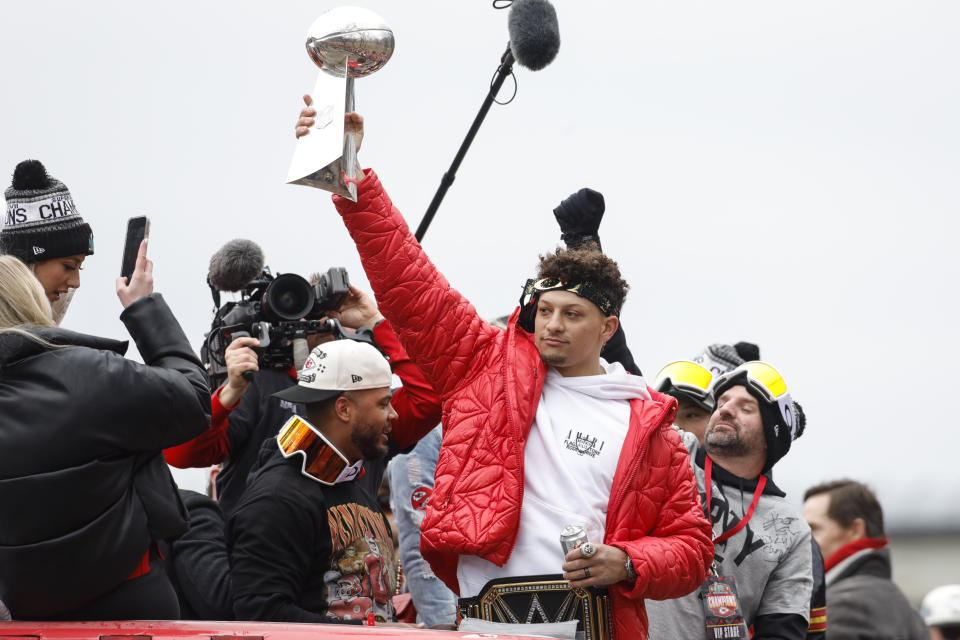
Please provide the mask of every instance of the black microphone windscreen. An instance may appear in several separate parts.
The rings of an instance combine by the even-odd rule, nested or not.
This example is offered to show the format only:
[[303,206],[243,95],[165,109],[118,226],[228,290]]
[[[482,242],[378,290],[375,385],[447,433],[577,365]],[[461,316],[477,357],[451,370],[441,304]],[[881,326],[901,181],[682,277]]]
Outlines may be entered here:
[[553,61],[558,52],[560,44],[559,28],[555,8],[546,0],[515,0],[511,7],[508,19],[508,26],[511,50],[518,63],[534,71],[542,69]]
[[263,270],[265,261],[262,249],[254,242],[244,239],[235,239],[228,242],[211,257],[208,274],[208,281],[216,290],[228,292],[241,290],[247,284],[256,278]]

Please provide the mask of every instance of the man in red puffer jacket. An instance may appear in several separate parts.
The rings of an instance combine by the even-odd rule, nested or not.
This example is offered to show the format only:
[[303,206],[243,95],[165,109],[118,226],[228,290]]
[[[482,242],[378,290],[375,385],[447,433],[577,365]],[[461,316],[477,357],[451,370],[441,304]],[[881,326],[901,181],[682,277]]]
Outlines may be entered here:
[[[704,517],[687,453],[672,423],[677,401],[649,389],[643,379],[599,358],[602,347],[615,331],[627,287],[615,263],[593,246],[556,252],[541,259],[537,281],[529,280],[522,306],[513,313],[506,332],[490,327],[432,265],[372,171],[358,171],[358,202],[333,198],[355,242],[382,313],[390,320],[401,343],[442,399],[444,431],[433,494],[422,527],[422,552],[438,576],[461,597],[476,596],[490,579],[562,573],[572,587],[607,586],[613,611],[613,636],[625,640],[647,637],[644,598],[663,599],[683,596],[700,586],[714,554],[710,528]],[[591,544],[562,556],[559,533],[568,523],[584,527]],[[298,123],[298,136],[308,133],[315,114],[309,102]],[[362,138],[362,118],[348,113],[347,130]]]

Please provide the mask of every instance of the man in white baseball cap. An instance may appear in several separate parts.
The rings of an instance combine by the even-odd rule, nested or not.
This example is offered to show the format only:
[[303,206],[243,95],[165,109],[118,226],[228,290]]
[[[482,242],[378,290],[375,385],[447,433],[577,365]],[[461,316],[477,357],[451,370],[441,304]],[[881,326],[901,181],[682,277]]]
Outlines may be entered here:
[[260,453],[259,466],[252,474],[245,492],[228,523],[227,536],[232,570],[234,609],[237,619],[297,622],[387,623],[396,619],[391,601],[397,576],[393,538],[376,496],[388,459],[399,451],[390,436],[397,413],[392,406],[391,369],[386,359],[372,344],[346,339],[326,343],[314,348],[298,375],[298,384],[273,395],[306,406],[305,416],[293,415],[274,438],[266,440]]
[[960,583],[940,586],[930,591],[925,597],[922,603],[921,611],[925,624],[929,627],[931,640],[960,640]]

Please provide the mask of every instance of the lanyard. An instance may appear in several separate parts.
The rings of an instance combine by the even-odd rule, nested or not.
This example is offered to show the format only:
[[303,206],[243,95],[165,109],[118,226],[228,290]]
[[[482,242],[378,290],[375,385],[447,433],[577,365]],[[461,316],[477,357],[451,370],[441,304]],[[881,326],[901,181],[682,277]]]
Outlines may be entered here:
[[[765,487],[767,480],[766,476],[760,475],[757,481],[757,486],[754,492],[751,504],[743,518],[731,529],[714,538],[713,542],[716,543],[722,542],[728,539],[744,528],[752,517]],[[712,460],[708,454],[705,460],[705,474],[707,517],[710,518],[711,506],[712,480]]]

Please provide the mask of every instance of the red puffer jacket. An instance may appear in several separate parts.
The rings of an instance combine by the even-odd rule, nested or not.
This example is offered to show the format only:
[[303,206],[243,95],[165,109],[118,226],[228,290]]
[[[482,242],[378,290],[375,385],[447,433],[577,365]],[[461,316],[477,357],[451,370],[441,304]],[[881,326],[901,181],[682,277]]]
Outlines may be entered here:
[[[434,490],[422,528],[422,552],[438,576],[455,592],[459,590],[456,574],[459,555],[478,555],[501,566],[507,561],[517,536],[523,493],[524,446],[541,395],[546,369],[530,334],[516,326],[517,311],[504,332],[484,322],[469,302],[451,287],[426,256],[371,170],[360,184],[357,203],[335,196],[334,200],[356,245],[382,313],[390,320],[403,346],[442,398],[444,431]],[[623,639],[646,638],[647,622],[643,598],[663,599],[683,596],[700,586],[713,556],[712,532],[703,514],[688,454],[671,424],[676,411],[676,400],[652,391],[653,401],[632,400],[630,425],[617,466],[607,514],[605,542],[626,551],[639,575],[632,589],[622,582],[610,587],[616,637]]]

